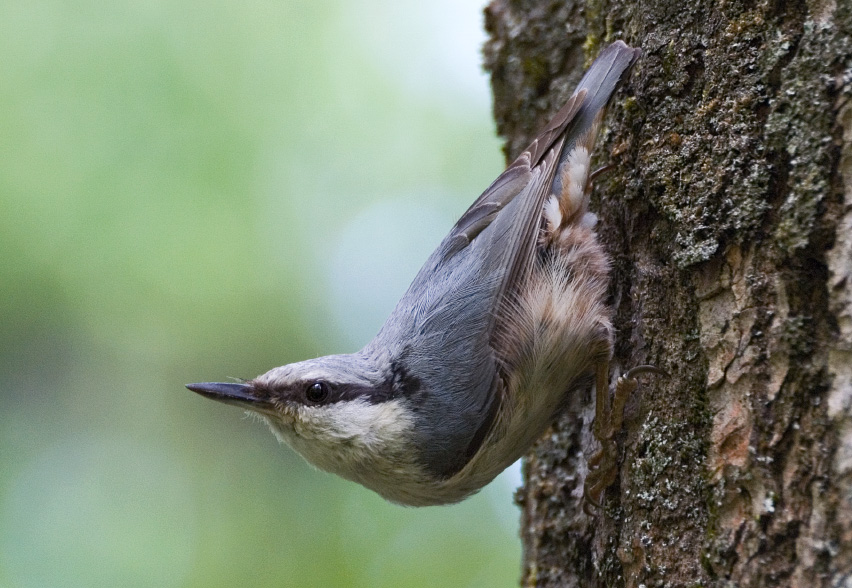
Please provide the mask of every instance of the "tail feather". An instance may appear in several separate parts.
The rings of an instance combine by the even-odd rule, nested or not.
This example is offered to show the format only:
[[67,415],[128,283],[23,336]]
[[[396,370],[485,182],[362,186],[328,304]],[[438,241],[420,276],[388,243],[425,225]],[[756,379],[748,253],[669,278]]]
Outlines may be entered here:
[[641,56],[641,50],[629,47],[621,41],[617,41],[604,49],[584,76],[578,85],[574,95],[585,94],[583,101],[565,132],[565,139],[563,143],[551,192],[559,197],[565,194],[567,187],[562,185],[565,177],[574,178],[578,172],[571,172],[570,168],[577,158],[576,147],[581,146],[585,147],[588,153],[592,153],[596,137],[604,116],[607,105],[624,75]]

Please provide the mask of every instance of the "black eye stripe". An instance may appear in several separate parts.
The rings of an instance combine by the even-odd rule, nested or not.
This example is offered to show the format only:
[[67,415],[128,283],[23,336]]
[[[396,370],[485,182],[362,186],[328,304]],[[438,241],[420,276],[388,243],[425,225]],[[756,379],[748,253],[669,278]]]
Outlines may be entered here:
[[401,395],[414,394],[419,388],[419,381],[408,377],[403,373],[392,373],[386,380],[376,387],[345,383],[333,383],[323,380],[308,380],[289,388],[290,398],[309,406],[323,406],[335,403],[360,400],[371,404],[375,404],[388,401]]

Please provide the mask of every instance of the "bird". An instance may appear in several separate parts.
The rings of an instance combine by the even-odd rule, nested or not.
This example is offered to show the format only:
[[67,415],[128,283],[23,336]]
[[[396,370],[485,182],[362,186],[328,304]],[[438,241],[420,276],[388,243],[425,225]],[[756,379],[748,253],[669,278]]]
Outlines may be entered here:
[[589,210],[591,156],[609,101],[642,52],[618,40],[602,50],[565,104],[532,142],[467,209],[425,263],[376,336],[357,353],[326,356],[277,367],[249,381],[188,383],[187,388],[205,397],[237,406],[263,417],[277,437],[318,468],[363,485],[391,502],[413,506],[451,504],[473,495],[524,454],[565,410],[567,398],[596,386],[594,434],[602,447],[590,458],[585,487],[588,502],[597,506],[604,490],[615,478],[617,452],[613,438],[618,429],[626,396],[636,385],[636,375],[657,368],[641,365],[619,378],[611,401],[609,368],[614,338],[611,309],[606,301],[611,263],[595,232],[598,217]]

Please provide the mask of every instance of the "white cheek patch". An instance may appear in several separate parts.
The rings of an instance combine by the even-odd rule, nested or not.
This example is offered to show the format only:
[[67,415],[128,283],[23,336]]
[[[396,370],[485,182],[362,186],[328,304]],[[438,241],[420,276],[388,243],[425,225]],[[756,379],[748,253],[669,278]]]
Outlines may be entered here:
[[402,408],[399,400],[394,400],[372,404],[361,400],[357,400],[317,407],[304,407],[301,411],[302,422],[306,425],[311,423],[315,433],[333,438],[348,439],[368,447],[393,439],[398,439],[401,434],[411,426],[411,419]]
[[292,420],[286,423],[281,418],[267,418],[274,433],[316,467],[365,483],[359,478],[369,471],[389,471],[406,462],[405,456],[400,454],[406,447],[405,440],[409,438],[412,419],[397,400],[373,404],[362,400],[340,402],[325,406],[300,406]]

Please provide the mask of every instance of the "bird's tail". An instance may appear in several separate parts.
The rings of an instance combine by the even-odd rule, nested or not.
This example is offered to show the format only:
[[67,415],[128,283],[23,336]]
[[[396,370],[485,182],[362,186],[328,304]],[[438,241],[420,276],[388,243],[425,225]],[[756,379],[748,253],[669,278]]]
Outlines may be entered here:
[[596,216],[588,210],[591,156],[605,113],[606,107],[625,73],[640,56],[641,50],[629,47],[619,40],[603,50],[578,85],[574,95],[585,93],[582,103],[565,131],[565,137],[550,194],[544,205],[544,215],[546,222],[546,233],[553,235],[563,227],[580,225],[592,229],[596,222]]

